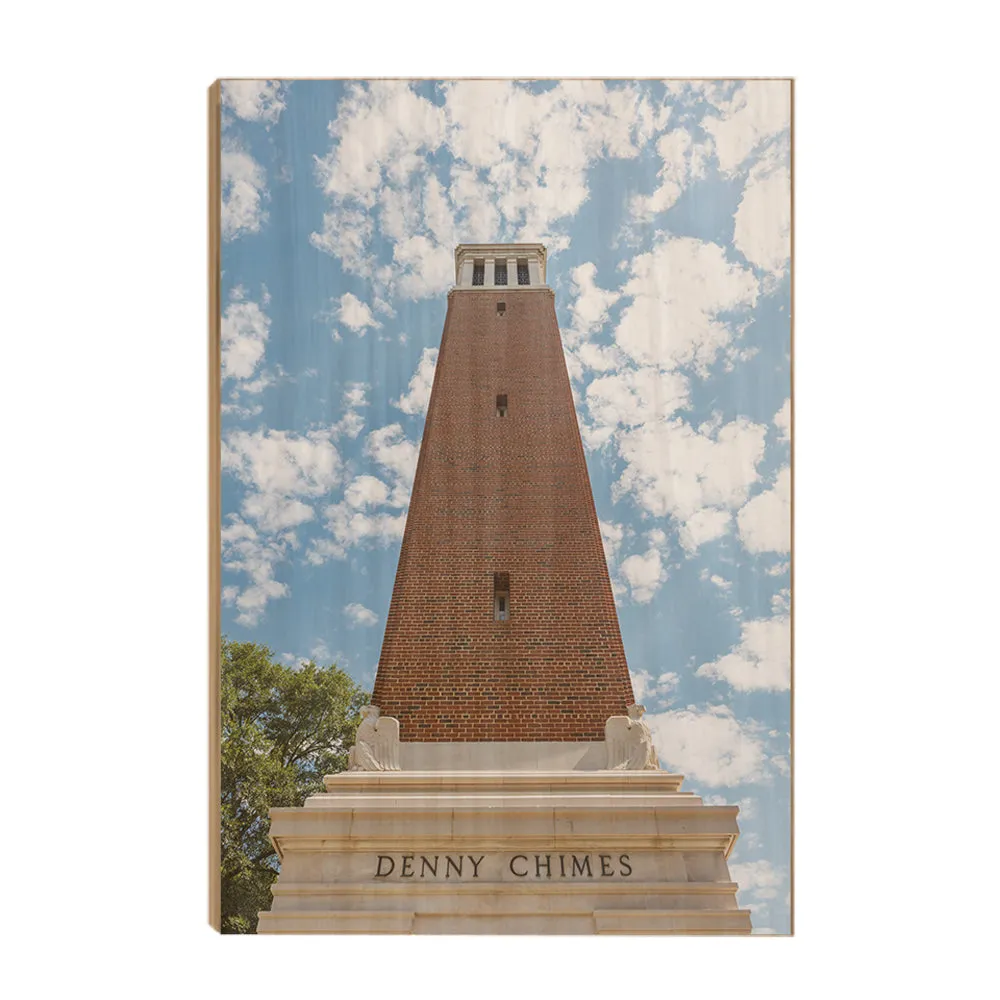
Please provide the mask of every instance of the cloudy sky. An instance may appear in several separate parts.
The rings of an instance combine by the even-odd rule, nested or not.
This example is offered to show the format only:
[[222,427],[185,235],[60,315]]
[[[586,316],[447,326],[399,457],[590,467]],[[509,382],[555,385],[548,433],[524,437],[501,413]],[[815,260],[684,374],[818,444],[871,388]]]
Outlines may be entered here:
[[224,84],[222,154],[223,628],[230,637],[267,643],[285,662],[336,662],[367,687],[373,682],[453,271],[453,249],[458,242],[541,241],[549,248],[548,278],[556,304],[636,697],[646,705],[663,767],[688,775],[686,786],[714,802],[738,802],[742,835],[729,865],[759,930],[787,933],[789,921],[790,86],[781,82],[294,82],[243,82]]

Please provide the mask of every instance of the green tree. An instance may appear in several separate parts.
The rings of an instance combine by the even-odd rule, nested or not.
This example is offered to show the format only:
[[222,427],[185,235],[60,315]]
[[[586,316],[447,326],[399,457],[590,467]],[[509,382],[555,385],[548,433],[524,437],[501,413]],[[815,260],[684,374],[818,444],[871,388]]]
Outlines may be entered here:
[[359,708],[368,701],[368,695],[335,665],[320,667],[311,662],[295,670],[274,661],[271,649],[251,642],[232,642],[223,636],[221,657],[222,925],[223,933],[256,933],[258,912],[271,908],[271,887],[280,865],[268,837],[270,807],[301,806],[307,796],[323,789],[323,775],[344,770],[360,717]]

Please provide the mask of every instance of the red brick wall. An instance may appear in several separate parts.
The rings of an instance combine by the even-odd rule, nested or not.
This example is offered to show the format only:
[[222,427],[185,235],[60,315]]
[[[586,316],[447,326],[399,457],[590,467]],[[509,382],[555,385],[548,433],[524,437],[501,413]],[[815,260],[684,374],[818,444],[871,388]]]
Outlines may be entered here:
[[[383,714],[399,718],[403,741],[601,740],[607,717],[623,713],[633,697],[550,290],[460,291],[451,294],[373,695]],[[494,573],[510,576],[510,615],[506,622],[494,621]],[[507,394],[508,416],[496,416],[496,395]],[[497,315],[498,301],[506,302],[506,314]]]

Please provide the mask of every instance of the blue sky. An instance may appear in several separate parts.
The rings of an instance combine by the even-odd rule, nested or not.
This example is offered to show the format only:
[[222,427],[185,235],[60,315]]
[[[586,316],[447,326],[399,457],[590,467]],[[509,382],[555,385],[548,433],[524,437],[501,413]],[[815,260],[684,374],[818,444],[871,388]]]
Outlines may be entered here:
[[780,82],[431,82],[241,81],[223,89],[223,629],[233,638],[264,642],[286,661],[336,662],[369,688],[373,682],[458,242],[541,241],[550,249],[548,265],[636,697],[645,704],[663,767],[688,775],[685,787],[713,801],[740,803],[742,835],[730,863],[757,928],[784,934],[789,928],[790,443],[789,84]]

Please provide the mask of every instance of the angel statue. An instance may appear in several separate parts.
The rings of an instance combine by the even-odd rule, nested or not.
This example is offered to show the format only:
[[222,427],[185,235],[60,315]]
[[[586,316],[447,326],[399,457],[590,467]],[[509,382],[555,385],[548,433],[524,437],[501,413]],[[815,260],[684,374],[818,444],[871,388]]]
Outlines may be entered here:
[[399,771],[399,721],[391,717],[380,717],[380,709],[372,704],[361,707],[362,722],[358,726],[355,745],[349,750],[348,771]]
[[641,719],[646,709],[642,705],[634,704],[628,707],[628,717],[614,716],[608,719],[605,728],[605,739],[608,757],[607,764],[608,769],[621,770],[659,770],[659,763],[648,724]]

